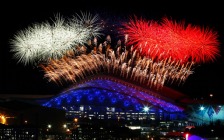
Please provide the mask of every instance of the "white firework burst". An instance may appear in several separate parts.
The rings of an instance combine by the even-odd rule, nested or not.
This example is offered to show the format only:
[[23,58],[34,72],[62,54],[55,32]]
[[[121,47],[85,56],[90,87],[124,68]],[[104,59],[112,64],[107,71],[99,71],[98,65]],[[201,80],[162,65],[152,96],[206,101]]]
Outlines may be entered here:
[[99,16],[98,14],[92,15],[91,13],[87,12],[81,12],[81,14],[76,14],[76,16],[73,16],[73,18],[70,23],[71,23],[71,26],[81,25],[88,33],[95,37],[100,37],[101,34],[102,36],[101,30],[102,32],[102,27],[101,22],[97,22],[99,21]]
[[[10,51],[14,53],[14,57],[20,62],[24,63],[25,65],[30,64],[38,64],[43,61],[47,61],[51,59],[58,59],[65,55],[67,51],[72,49],[75,50],[78,45],[83,44],[89,39],[93,36],[99,36],[100,34],[101,28],[97,22],[99,16],[91,16],[91,14],[83,14],[80,16],[74,17],[73,19],[67,22],[61,17],[57,16],[51,25],[49,22],[38,24],[34,24],[25,30],[18,32],[11,41],[12,47]],[[88,23],[88,26],[85,24]]]

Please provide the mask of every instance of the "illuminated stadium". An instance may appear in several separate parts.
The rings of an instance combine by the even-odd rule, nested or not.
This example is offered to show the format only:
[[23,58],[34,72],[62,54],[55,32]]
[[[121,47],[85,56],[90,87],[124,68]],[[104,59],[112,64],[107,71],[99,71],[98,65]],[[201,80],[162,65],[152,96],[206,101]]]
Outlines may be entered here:
[[121,119],[134,119],[138,120],[141,116],[141,114],[146,115],[150,113],[153,120],[157,117],[163,118],[167,115],[173,114],[173,120],[184,116],[183,109],[180,105],[176,105],[173,100],[163,96],[159,94],[154,91],[145,89],[141,87],[110,76],[101,75],[94,78],[94,77],[86,81],[76,85],[72,87],[60,94],[54,97],[45,103],[44,102],[43,106],[59,108],[67,111],[67,117],[73,117],[71,118],[80,117],[93,117],[101,119],[117,119],[118,117]]

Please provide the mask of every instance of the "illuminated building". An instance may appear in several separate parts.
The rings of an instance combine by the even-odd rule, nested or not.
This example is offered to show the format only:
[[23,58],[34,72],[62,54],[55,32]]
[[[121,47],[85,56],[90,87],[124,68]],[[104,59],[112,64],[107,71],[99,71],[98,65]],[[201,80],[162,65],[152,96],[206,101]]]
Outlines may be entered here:
[[[102,119],[115,119],[134,120],[138,120],[145,119],[143,120],[162,121],[167,119],[171,120],[180,119],[185,119],[184,112],[184,108],[173,100],[169,98],[157,93],[158,91],[149,90],[124,81],[119,79],[108,76],[102,75],[82,82],[79,84],[77,84],[61,93],[53,97],[44,103],[43,102],[43,106],[61,109],[66,111],[66,117],[71,118],[82,118],[82,117]],[[144,110],[144,107],[149,107],[148,110]]]
[[[20,101],[19,104],[17,101],[9,100],[11,98],[5,97],[7,100],[1,103],[1,113],[8,117],[10,116],[13,121],[13,117],[19,117],[19,121],[14,119],[14,123],[7,120],[7,125],[1,127],[1,136],[6,138],[5,134],[15,136],[15,132],[22,137],[29,137],[30,139],[37,136],[37,132],[41,131],[37,130],[35,124],[39,125],[42,131],[42,136],[46,138],[55,138],[62,135],[51,133],[54,128],[59,128],[70,137],[75,138],[88,138],[92,137],[97,138],[99,137],[107,139],[117,137],[122,138],[119,133],[119,131],[124,132],[128,127],[127,134],[133,133],[133,136],[124,135],[131,139],[139,136],[143,137],[147,137],[158,131],[165,135],[167,132],[184,128],[189,125],[201,125],[201,117],[199,107],[200,102],[189,99],[187,96],[168,88],[163,87],[163,90],[155,90],[142,87],[112,76],[106,75],[99,75],[79,82],[58,95],[41,96],[29,95],[17,97]],[[210,105],[214,108],[215,104],[205,104],[207,102],[203,102],[204,111],[203,120],[204,123],[209,123],[208,115],[212,116],[214,122],[220,119],[222,124],[223,109],[222,105],[218,106],[213,114],[208,113]],[[38,103],[44,107],[33,106],[33,103]],[[197,108],[193,112],[188,108]],[[56,110],[63,112],[60,116]],[[27,124],[32,124],[33,127],[27,127]],[[23,103],[25,102],[30,103],[32,104]],[[62,116],[57,119],[56,117]],[[54,123],[48,123],[54,121]],[[16,126],[13,124],[19,124]]]
[[[43,134],[47,134],[49,132],[59,132],[63,130],[62,125],[65,121],[65,112],[62,110],[55,109],[51,108],[52,109],[40,106],[35,103],[31,103],[24,100],[17,99],[13,99],[7,98],[9,99],[3,100],[0,103],[1,122],[0,120],[0,139],[13,139],[11,140],[23,139],[36,140],[38,136],[39,137],[42,137]],[[50,123],[52,125],[51,129],[47,131],[47,127]],[[29,101],[33,102],[33,100],[29,98]],[[4,118],[3,116],[4,113]]]
[[[223,112],[222,103],[217,102],[213,103],[209,101],[195,101],[191,99],[187,96],[175,91],[168,88],[164,88],[160,91],[149,89],[138,86],[126,81],[110,76],[101,75],[93,77],[74,85],[63,92],[51,98],[43,103],[42,105],[48,107],[61,109],[66,111],[66,116],[69,118],[80,118],[85,117],[89,118],[106,119],[115,119],[136,120],[145,119],[161,121],[167,120],[188,120],[195,123],[195,125],[200,125],[201,121],[201,117],[199,117],[202,111],[199,110],[199,106],[203,104],[206,108],[204,110],[204,123],[208,124],[212,121],[221,120],[219,121],[223,122]],[[149,111],[144,111],[144,107],[149,107]],[[189,118],[185,118],[186,113]],[[189,110],[190,107],[193,110]],[[188,115],[191,114],[191,117]]]

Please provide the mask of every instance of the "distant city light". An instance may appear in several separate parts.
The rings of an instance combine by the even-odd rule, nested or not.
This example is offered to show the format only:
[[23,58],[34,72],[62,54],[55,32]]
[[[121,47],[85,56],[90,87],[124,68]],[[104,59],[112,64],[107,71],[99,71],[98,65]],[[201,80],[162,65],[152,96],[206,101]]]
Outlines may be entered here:
[[2,124],[6,124],[6,117],[4,115],[0,115],[0,123]]
[[53,126],[50,124],[46,127],[51,128]]
[[185,136],[186,138],[186,140],[188,140],[189,136],[189,134],[187,132]]
[[210,94],[211,99],[213,96],[213,94]]
[[67,128],[67,125],[65,124],[64,123],[63,128]]

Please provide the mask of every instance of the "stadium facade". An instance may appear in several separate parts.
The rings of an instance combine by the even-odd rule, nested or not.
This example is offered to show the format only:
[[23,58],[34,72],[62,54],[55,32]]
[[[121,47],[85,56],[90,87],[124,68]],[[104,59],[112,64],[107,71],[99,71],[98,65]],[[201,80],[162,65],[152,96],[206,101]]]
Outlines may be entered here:
[[[56,108],[61,109],[66,111],[66,117],[71,118],[79,118],[86,117],[90,119],[92,118],[103,119],[113,119],[136,120],[146,119],[150,120],[159,121],[181,120],[184,122],[194,123],[194,125],[202,125],[202,123],[208,124],[212,122],[218,121],[223,122],[224,114],[222,103],[216,103],[205,101],[202,102],[197,100],[196,101],[191,99],[187,96],[183,94],[166,87],[160,90],[154,90],[151,88],[144,88],[143,86],[134,84],[130,82],[125,81],[121,79],[106,75],[92,77],[82,81],[65,90],[61,93],[53,97],[46,101],[41,103],[42,106]],[[202,111],[201,107],[205,107]]]
[[[109,76],[101,75],[102,76],[92,77],[77,84],[76,84],[57,95],[42,103],[43,106],[56,108],[61,109],[66,111],[66,117],[83,117],[103,119],[116,119],[120,118],[128,120],[137,119],[141,119],[144,113],[149,119],[154,120],[158,120],[163,121],[167,119],[172,120],[191,120],[194,122],[199,122],[197,119],[201,120],[201,116],[194,120],[189,118],[190,115],[194,115],[193,117],[197,116],[196,107],[200,112],[200,106],[204,105],[199,102],[197,103],[189,98],[189,97],[171,89],[165,87],[159,91],[142,87],[120,79]],[[209,123],[211,116],[209,116],[208,110],[209,104],[204,103],[205,108],[204,112],[208,112],[203,116],[204,122],[202,123]],[[212,114],[214,117],[222,121],[221,115],[222,113],[222,106],[223,105],[219,104],[219,116],[214,116],[217,114]],[[192,111],[192,107],[194,112],[188,112]],[[215,106],[213,103],[213,107]]]

